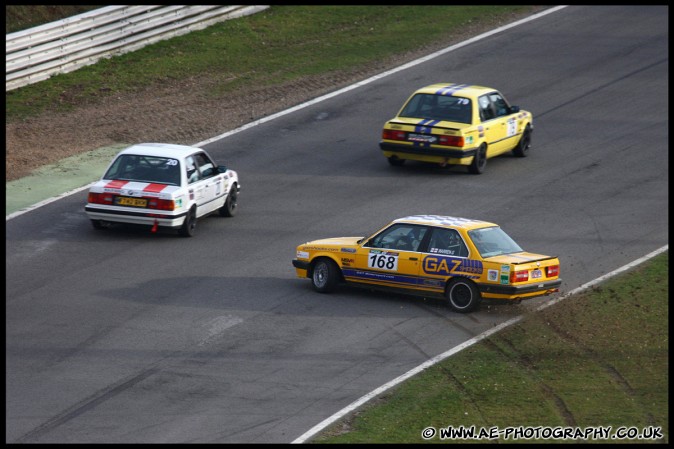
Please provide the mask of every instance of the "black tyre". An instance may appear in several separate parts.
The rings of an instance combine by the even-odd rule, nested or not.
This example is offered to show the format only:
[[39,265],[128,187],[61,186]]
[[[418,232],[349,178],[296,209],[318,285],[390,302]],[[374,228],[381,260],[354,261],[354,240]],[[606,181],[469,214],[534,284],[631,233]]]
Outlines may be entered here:
[[468,167],[469,172],[473,174],[479,174],[483,173],[486,167],[487,161],[487,147],[484,143],[477,150],[472,162]]
[[104,229],[105,226],[103,224],[101,220],[96,220],[92,219],[91,222],[92,225],[94,229],[99,230]]
[[183,224],[179,230],[179,234],[184,237],[190,237],[195,236],[197,219],[196,214],[196,208],[192,208],[188,213]]
[[387,158],[389,164],[393,166],[402,166],[405,162],[406,161],[405,159],[401,159],[396,156],[392,156]]
[[321,258],[316,261],[313,266],[311,278],[314,289],[319,292],[324,293],[334,291],[341,278],[339,269],[333,261],[325,258]]
[[236,214],[238,205],[238,194],[237,187],[235,184],[231,189],[227,199],[225,203],[219,210],[219,214],[224,217],[232,217]]
[[530,125],[527,125],[522,135],[518,144],[513,150],[514,155],[518,157],[526,157],[528,152],[531,145],[531,130]]
[[482,298],[477,286],[470,280],[462,278],[455,278],[448,283],[446,291],[446,296],[450,306],[455,311],[461,313],[467,313],[476,310],[480,305]]

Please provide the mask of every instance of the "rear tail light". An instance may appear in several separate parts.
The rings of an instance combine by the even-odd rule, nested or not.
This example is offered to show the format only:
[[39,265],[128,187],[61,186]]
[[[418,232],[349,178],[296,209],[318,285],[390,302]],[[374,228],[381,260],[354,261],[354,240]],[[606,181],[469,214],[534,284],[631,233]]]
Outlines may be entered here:
[[[150,209],[169,211],[175,210],[175,204],[174,200],[169,200],[154,198],[147,198],[147,208]],[[95,204],[113,205],[115,195],[111,193],[94,193],[90,192],[88,195],[88,203]]]
[[88,195],[88,202],[94,204],[113,204],[114,195],[109,193],[96,193],[90,192]]
[[523,270],[519,271],[513,271],[511,272],[510,281],[512,283],[528,281],[529,277],[528,270]]
[[171,211],[175,210],[175,204],[173,200],[168,200],[153,198],[148,199],[148,208],[153,209]]
[[465,142],[463,136],[446,136],[442,135],[444,136],[439,136],[438,144],[440,145],[458,147],[463,147]]
[[406,133],[407,132],[394,130],[384,129],[382,133],[382,138],[385,140],[394,140],[405,141],[407,136],[406,137]]
[[559,266],[560,265],[554,265],[546,267],[546,276],[549,277],[554,277],[559,276],[559,271],[560,273]]

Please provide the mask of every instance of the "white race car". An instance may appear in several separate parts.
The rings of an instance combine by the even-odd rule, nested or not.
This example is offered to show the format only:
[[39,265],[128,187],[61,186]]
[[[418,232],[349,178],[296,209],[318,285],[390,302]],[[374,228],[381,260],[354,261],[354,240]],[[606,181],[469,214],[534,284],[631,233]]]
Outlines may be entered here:
[[95,229],[102,229],[110,222],[117,222],[152,226],[153,233],[159,226],[177,229],[180,235],[188,237],[195,235],[197,219],[217,211],[220,215],[228,217],[234,216],[238,206],[237,202],[240,185],[237,172],[222,165],[217,165],[205,150],[196,147],[159,143],[142,143],[126,148],[116,156],[101,179],[90,187],[85,211]]

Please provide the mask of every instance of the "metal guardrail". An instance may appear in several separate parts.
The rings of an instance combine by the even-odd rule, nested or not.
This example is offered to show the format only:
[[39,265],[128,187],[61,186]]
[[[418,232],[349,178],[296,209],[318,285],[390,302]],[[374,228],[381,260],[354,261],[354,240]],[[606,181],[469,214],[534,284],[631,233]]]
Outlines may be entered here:
[[44,80],[58,73],[66,73],[94,63],[102,58],[114,56],[135,50],[149,44],[210,26],[214,23],[255,13],[267,9],[269,5],[118,5],[114,5],[97,9],[61,20],[6,35],[6,91]]

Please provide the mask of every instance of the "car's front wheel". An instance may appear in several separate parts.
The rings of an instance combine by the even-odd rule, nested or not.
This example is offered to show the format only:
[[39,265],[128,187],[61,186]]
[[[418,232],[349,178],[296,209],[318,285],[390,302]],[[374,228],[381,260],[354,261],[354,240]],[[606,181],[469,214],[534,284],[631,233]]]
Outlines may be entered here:
[[195,235],[196,231],[196,226],[197,220],[196,209],[194,206],[188,213],[181,227],[178,232],[181,236],[186,237],[191,237]]
[[470,280],[462,278],[455,278],[448,283],[446,291],[446,297],[451,308],[455,311],[461,313],[467,313],[476,310],[480,305],[482,298],[477,286]]
[[528,152],[531,145],[531,128],[528,123],[522,135],[518,144],[513,150],[514,155],[518,157],[526,157]]
[[319,292],[324,293],[334,291],[340,279],[340,274],[339,269],[332,259],[322,258],[316,261],[313,266],[311,279],[314,289]]
[[236,184],[232,186],[225,203],[219,210],[219,214],[224,217],[232,217],[236,214],[238,205],[238,191]]
[[487,146],[483,143],[477,150],[472,162],[468,167],[469,172],[473,174],[479,174],[483,173],[486,167],[487,161]]

